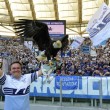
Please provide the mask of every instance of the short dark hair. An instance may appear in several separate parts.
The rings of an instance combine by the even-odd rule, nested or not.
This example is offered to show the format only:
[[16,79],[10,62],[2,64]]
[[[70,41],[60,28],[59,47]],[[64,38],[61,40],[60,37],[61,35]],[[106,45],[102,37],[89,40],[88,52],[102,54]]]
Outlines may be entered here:
[[15,61],[10,64],[10,69],[11,71],[11,67],[13,64],[17,64],[16,63],[20,65],[22,69],[22,63],[18,61]]

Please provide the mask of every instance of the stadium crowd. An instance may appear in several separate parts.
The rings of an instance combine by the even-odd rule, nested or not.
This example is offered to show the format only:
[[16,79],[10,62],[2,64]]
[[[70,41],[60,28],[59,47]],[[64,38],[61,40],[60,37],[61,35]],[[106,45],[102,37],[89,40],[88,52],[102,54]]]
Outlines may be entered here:
[[[110,51],[110,39],[108,39],[105,46],[101,46],[92,48],[91,49],[97,53],[95,54],[97,55],[93,56],[90,54],[86,54],[82,52],[80,48],[78,49],[72,49],[68,48],[67,51],[68,49],[71,53],[71,55],[69,56],[64,57],[60,57],[60,62],[61,60],[62,64],[61,68],[57,69],[56,72],[57,75],[68,75],[85,76],[110,76],[110,57],[109,59]],[[0,53],[3,58],[2,53],[6,53],[7,52],[9,56],[11,56],[15,59],[20,61],[23,65],[23,73],[30,73],[35,71],[39,69],[40,63],[38,63],[35,57],[35,51],[33,52],[25,46],[18,43],[18,41],[14,40],[10,39],[12,40],[1,40],[0,43]],[[90,40],[86,41],[86,45],[91,45],[89,41]],[[59,56],[61,56],[61,53],[59,53]],[[84,43],[81,45],[84,45],[85,41]]]

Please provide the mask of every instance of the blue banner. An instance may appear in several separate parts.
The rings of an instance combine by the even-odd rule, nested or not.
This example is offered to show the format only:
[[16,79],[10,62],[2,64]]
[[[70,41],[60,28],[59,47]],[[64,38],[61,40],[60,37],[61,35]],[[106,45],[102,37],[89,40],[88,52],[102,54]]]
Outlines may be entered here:
[[86,54],[89,54],[90,52],[90,46],[86,45],[84,45],[81,47],[81,51]]
[[62,52],[61,53],[61,57],[71,57],[71,50],[68,51]]
[[5,52],[0,52],[0,56],[4,57],[8,57],[10,54],[11,53]]
[[[64,76],[60,77],[59,75],[55,80],[55,88],[60,89],[60,86],[62,84],[62,90],[73,90],[77,89],[78,85],[78,77],[70,76],[72,77],[68,76],[66,77]],[[60,84],[60,83],[61,83],[61,84]]]
[[50,79],[50,83],[48,83],[48,82],[44,84],[43,81],[45,81],[45,77],[39,77],[36,82],[33,82],[30,87],[30,96],[37,96],[54,97],[59,97],[60,95],[60,78],[62,81],[62,95],[63,97],[72,98],[84,98],[95,99],[99,99],[100,97],[100,92],[101,94],[100,89],[101,89],[100,86],[100,81],[102,84],[102,98],[105,99],[110,99],[110,77],[87,77],[83,76],[85,77],[75,76],[61,76],[53,77],[55,76],[50,76],[49,81]]

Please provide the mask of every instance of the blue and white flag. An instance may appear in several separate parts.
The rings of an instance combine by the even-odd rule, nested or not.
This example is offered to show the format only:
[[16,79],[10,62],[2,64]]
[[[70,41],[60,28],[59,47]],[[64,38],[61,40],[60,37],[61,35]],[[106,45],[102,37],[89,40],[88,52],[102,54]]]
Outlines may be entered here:
[[55,87],[58,89],[60,89],[60,85],[61,87],[60,83],[62,80],[62,90],[76,90],[78,87],[78,77],[76,76],[65,76],[67,77],[64,76],[60,77],[59,75],[57,78],[56,76],[55,83]]
[[81,51],[85,54],[90,54],[90,46],[86,45],[82,45],[84,46],[81,46]]
[[84,40],[84,38],[79,36],[75,38],[74,39],[74,40],[70,46],[71,49],[78,49],[83,42]]
[[86,30],[89,34],[90,38],[93,43],[93,46],[97,46],[98,45],[103,41],[109,38],[110,38],[110,9],[104,2],[93,16],[89,22],[87,26],[87,29]]

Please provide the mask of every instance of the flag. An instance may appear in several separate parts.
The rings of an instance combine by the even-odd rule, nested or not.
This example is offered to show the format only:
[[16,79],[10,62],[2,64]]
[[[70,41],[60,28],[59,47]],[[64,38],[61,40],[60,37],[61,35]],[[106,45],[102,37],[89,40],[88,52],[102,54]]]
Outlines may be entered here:
[[78,49],[83,42],[84,40],[84,38],[80,36],[79,36],[75,38],[74,39],[74,40],[70,46],[71,49]]
[[24,41],[24,45],[31,50],[32,50],[33,44],[33,42],[31,41]]
[[87,26],[86,30],[88,33],[93,44],[93,46],[97,46],[98,45],[105,40],[108,40],[106,39],[110,38],[110,9],[104,2],[99,8],[95,14],[93,16],[89,22]]

